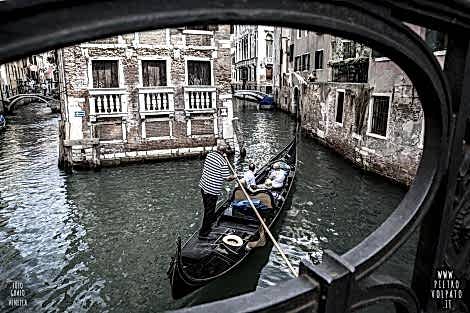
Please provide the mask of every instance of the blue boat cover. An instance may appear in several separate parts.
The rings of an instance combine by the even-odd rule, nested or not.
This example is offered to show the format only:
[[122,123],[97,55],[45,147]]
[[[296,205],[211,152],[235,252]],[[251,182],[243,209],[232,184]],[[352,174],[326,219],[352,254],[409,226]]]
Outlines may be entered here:
[[262,100],[260,101],[260,105],[273,105],[274,103],[273,97],[269,96],[264,96]]

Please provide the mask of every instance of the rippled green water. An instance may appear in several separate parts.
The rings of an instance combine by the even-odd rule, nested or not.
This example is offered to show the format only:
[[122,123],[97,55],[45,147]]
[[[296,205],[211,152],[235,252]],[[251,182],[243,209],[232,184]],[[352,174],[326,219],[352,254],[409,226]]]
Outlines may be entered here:
[[[178,236],[187,237],[199,227],[201,199],[197,185],[202,164],[200,159],[134,165],[104,169],[98,172],[79,172],[69,176],[57,169],[57,118],[40,105],[25,107],[9,120],[9,126],[0,136],[0,311],[15,312],[15,308],[8,306],[8,282],[18,281],[24,284],[28,305],[20,310],[24,312],[140,312],[159,311],[223,298],[271,285],[290,278],[290,274],[277,252],[268,247],[257,250],[240,269],[179,301],[173,301],[170,297],[166,271]],[[299,169],[291,206],[275,229],[281,245],[296,265],[305,256],[318,263],[325,249],[331,249],[339,253],[344,252],[359,242],[385,219],[404,195],[405,190],[376,176],[362,173],[338,156],[307,138],[303,138],[299,148]],[[252,109],[240,109],[238,114],[248,146],[247,160],[237,163],[241,170],[249,159],[261,165],[293,137],[294,121],[286,114],[275,112],[258,112]],[[405,278],[409,277],[414,245],[406,245],[384,268]]]

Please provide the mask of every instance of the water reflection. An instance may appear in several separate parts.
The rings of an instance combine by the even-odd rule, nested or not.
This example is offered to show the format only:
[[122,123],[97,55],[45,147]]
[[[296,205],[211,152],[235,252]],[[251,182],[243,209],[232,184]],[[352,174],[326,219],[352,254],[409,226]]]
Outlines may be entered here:
[[[29,311],[69,312],[139,312],[158,311],[220,299],[272,285],[291,277],[278,252],[269,247],[257,250],[238,270],[179,301],[171,300],[166,271],[178,236],[186,238],[199,227],[201,215],[201,201],[197,186],[203,161],[198,159],[135,165],[66,175],[57,169],[57,119],[39,104],[24,108],[12,117],[6,131],[0,134],[0,171],[1,175],[0,196],[0,281],[21,281],[25,285]],[[309,139],[303,138],[299,146],[299,169],[292,202],[292,208],[286,211],[275,231],[283,248],[295,263],[305,256],[319,263],[324,249],[332,249],[339,253],[351,248],[379,225],[388,215],[404,194],[404,190],[376,176],[362,173],[338,156]],[[238,164],[240,169],[246,168],[248,160],[252,160],[260,167],[292,138],[295,122],[290,116],[277,112],[259,112],[253,109],[241,108],[238,113],[247,144],[247,158]],[[411,258],[412,249],[405,252],[390,268],[395,272],[404,272]],[[0,289],[0,311],[15,311],[6,305],[6,289],[3,284]]]

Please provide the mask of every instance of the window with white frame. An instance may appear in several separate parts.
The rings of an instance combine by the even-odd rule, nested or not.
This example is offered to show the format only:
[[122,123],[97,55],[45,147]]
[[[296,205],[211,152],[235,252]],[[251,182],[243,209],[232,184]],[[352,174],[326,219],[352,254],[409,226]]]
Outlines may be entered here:
[[266,39],[266,55],[268,58],[272,58],[273,54],[273,36],[271,34],[267,34]]
[[167,86],[167,69],[166,60],[142,60],[142,83],[144,87],[155,86]]
[[345,96],[345,92],[343,90],[339,90],[337,91],[336,104],[336,110],[335,121],[340,124],[344,123],[343,122],[344,101]]
[[211,65],[210,61],[204,61],[188,60],[187,65],[188,85],[211,85]]
[[92,68],[92,72],[93,88],[119,88],[119,73],[118,75],[119,61],[117,60],[92,60],[91,62]]
[[369,117],[369,133],[385,137],[387,136],[389,109],[390,97],[381,95],[373,95],[371,103],[371,107],[369,111],[370,116]]

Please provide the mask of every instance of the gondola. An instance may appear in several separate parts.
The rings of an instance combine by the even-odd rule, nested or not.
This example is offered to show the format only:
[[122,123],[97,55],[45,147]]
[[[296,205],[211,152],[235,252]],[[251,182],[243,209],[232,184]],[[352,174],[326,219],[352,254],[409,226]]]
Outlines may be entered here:
[[[247,244],[259,239],[260,223],[250,207],[245,210],[236,210],[236,204],[247,199],[238,185],[231,193],[230,197],[216,208],[217,219],[212,225],[212,230],[206,238],[199,238],[196,231],[182,247],[180,238],[178,238],[176,253],[172,260],[167,274],[170,280],[172,298],[178,299],[190,293],[233,270],[245,260],[252,250],[246,249]],[[261,207],[259,211],[265,220],[266,225],[271,229],[285,208],[294,180],[296,172],[297,155],[296,150],[296,139],[293,139],[285,148],[258,170],[255,176],[257,184],[262,184],[269,175],[274,163],[281,164],[286,176],[282,187],[277,190],[258,189],[250,192],[251,199]]]

